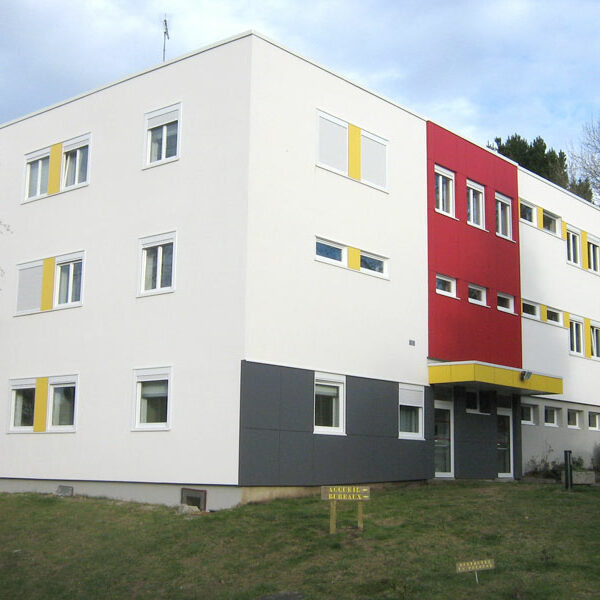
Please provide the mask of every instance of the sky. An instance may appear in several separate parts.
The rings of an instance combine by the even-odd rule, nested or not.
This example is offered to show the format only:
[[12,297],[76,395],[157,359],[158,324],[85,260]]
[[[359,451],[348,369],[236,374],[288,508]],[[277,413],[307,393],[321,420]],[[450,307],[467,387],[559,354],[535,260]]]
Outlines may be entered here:
[[549,146],[567,151],[578,146],[583,124],[600,116],[600,0],[373,0],[0,0],[0,124],[162,62],[162,19],[167,15],[170,37],[165,48],[168,60],[252,28],[291,50],[481,145],[517,133],[530,140],[541,135]]

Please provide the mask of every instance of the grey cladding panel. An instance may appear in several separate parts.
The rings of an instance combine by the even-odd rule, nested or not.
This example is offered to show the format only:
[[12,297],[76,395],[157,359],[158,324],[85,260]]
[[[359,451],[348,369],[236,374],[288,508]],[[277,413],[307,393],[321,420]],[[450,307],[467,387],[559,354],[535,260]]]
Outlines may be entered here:
[[250,363],[242,361],[242,384],[241,421],[244,428],[279,429],[279,407],[281,391],[280,374],[280,368],[275,366],[256,363]]
[[346,377],[346,421],[347,425],[346,432],[350,435],[358,434],[362,435],[398,437],[398,385],[393,382],[353,377]]

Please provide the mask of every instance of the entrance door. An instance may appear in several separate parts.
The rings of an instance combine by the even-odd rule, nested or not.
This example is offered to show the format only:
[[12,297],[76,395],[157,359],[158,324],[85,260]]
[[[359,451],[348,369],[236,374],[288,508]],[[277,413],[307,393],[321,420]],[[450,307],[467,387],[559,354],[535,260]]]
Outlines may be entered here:
[[446,401],[436,400],[435,405],[434,432],[434,445],[435,477],[453,477],[454,473],[453,464],[454,460],[453,451],[453,407],[451,402]]
[[512,434],[512,411],[508,409],[497,408],[497,453],[498,477],[513,477]]

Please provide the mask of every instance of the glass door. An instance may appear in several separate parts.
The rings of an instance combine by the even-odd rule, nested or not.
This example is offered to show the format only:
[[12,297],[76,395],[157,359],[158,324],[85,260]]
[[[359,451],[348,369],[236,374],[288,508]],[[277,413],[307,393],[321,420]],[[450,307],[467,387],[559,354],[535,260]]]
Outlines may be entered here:
[[497,453],[498,477],[513,477],[512,441],[512,411],[509,409],[498,408],[497,415]]
[[435,472],[435,477],[454,477],[453,460],[453,412],[452,403],[447,401],[435,400],[435,406],[434,429],[434,450]]

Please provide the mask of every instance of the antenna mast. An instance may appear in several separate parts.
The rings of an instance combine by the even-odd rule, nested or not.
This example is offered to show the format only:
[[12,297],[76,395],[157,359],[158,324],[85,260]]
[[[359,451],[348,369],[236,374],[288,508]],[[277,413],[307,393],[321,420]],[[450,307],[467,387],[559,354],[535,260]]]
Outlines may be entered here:
[[163,30],[163,63],[165,60],[166,44],[166,40],[169,39],[168,25],[167,22],[166,13],[163,22],[164,29]]

